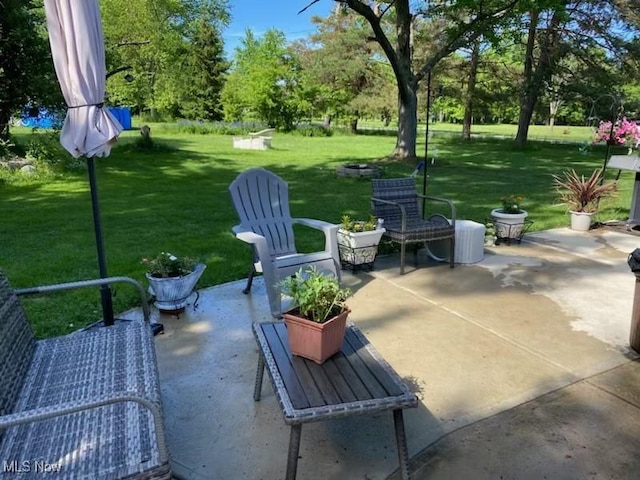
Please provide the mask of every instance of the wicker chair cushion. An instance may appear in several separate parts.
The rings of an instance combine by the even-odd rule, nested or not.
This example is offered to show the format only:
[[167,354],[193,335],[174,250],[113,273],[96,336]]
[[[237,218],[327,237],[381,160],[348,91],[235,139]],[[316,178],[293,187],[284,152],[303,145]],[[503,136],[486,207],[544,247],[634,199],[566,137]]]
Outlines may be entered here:
[[[4,274],[0,270],[0,412],[0,416],[12,412],[22,386],[31,361],[35,344],[34,336],[25,314],[16,296],[13,292]],[[0,440],[4,432],[0,431]]]
[[401,220],[395,219],[388,223],[385,219],[385,236],[393,240],[402,241],[409,243],[420,242],[444,239],[448,239],[455,234],[455,230],[453,226],[446,221],[443,217],[436,217],[431,220],[423,220],[414,217],[407,219],[406,230],[403,232],[401,228]]

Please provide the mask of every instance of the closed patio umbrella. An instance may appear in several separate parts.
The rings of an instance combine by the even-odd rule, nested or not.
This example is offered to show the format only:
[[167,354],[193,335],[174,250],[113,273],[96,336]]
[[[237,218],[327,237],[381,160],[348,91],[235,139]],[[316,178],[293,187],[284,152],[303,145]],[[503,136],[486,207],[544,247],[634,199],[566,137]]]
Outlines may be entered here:
[[[86,156],[90,186],[100,276],[104,278],[107,274],[106,263],[101,228],[94,158],[108,156],[112,145],[123,128],[103,105],[105,90],[106,75],[104,42],[98,0],[44,0],[49,37],[56,74],[68,109],[61,135],[60,141],[64,148],[75,157]],[[106,286],[101,290],[104,324],[109,325],[114,323],[110,289]]]

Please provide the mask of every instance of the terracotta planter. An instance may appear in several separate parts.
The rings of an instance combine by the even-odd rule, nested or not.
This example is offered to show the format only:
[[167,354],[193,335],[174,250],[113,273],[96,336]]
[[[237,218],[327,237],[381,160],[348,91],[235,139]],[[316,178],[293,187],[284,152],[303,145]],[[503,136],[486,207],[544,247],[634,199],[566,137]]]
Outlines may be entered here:
[[292,354],[306,358],[320,364],[336,353],[339,352],[343,344],[346,321],[351,310],[347,309],[339,315],[331,319],[324,323],[317,323],[298,316],[290,312],[287,312],[283,314],[287,327],[287,331],[290,349]]
[[591,225],[592,217],[593,213],[584,212],[580,212],[570,211],[571,219],[571,229],[578,231],[589,231]]

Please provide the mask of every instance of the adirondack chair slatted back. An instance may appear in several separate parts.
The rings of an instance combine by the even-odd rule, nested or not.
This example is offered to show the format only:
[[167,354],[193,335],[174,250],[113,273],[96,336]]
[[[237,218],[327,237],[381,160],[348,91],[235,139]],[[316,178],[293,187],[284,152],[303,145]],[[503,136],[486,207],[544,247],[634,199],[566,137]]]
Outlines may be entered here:
[[[399,178],[397,179],[372,179],[373,197],[385,200],[396,202],[405,208],[408,219],[421,218],[421,213],[418,200],[414,178]],[[384,219],[386,229],[387,228],[400,225],[402,216],[400,209],[392,205],[373,202],[374,216]]]
[[246,171],[239,175],[229,186],[231,196],[242,226],[266,238],[273,257],[296,253],[292,218],[290,213],[287,183],[273,173],[261,168],[255,168]]
[[[35,346],[35,339],[23,309],[4,274],[0,270],[0,415],[10,413],[13,409],[31,361]],[[2,438],[2,431],[0,431],[0,438]]]

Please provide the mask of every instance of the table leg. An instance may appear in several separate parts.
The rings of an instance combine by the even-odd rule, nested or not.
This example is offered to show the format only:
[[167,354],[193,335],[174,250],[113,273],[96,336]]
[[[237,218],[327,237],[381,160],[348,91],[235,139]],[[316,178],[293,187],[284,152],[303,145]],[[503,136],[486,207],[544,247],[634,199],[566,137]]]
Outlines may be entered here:
[[254,391],[254,400],[258,401],[260,400],[262,384],[265,366],[264,359],[262,353],[259,353],[258,360],[258,364],[255,382]]
[[286,480],[295,480],[297,471],[297,467],[299,452],[301,433],[302,424],[296,424],[291,426],[290,438],[288,455],[286,476]]
[[395,409],[393,413],[397,444],[399,463],[401,474],[403,480],[410,480],[409,467],[409,462],[408,451],[405,432],[402,409]]

